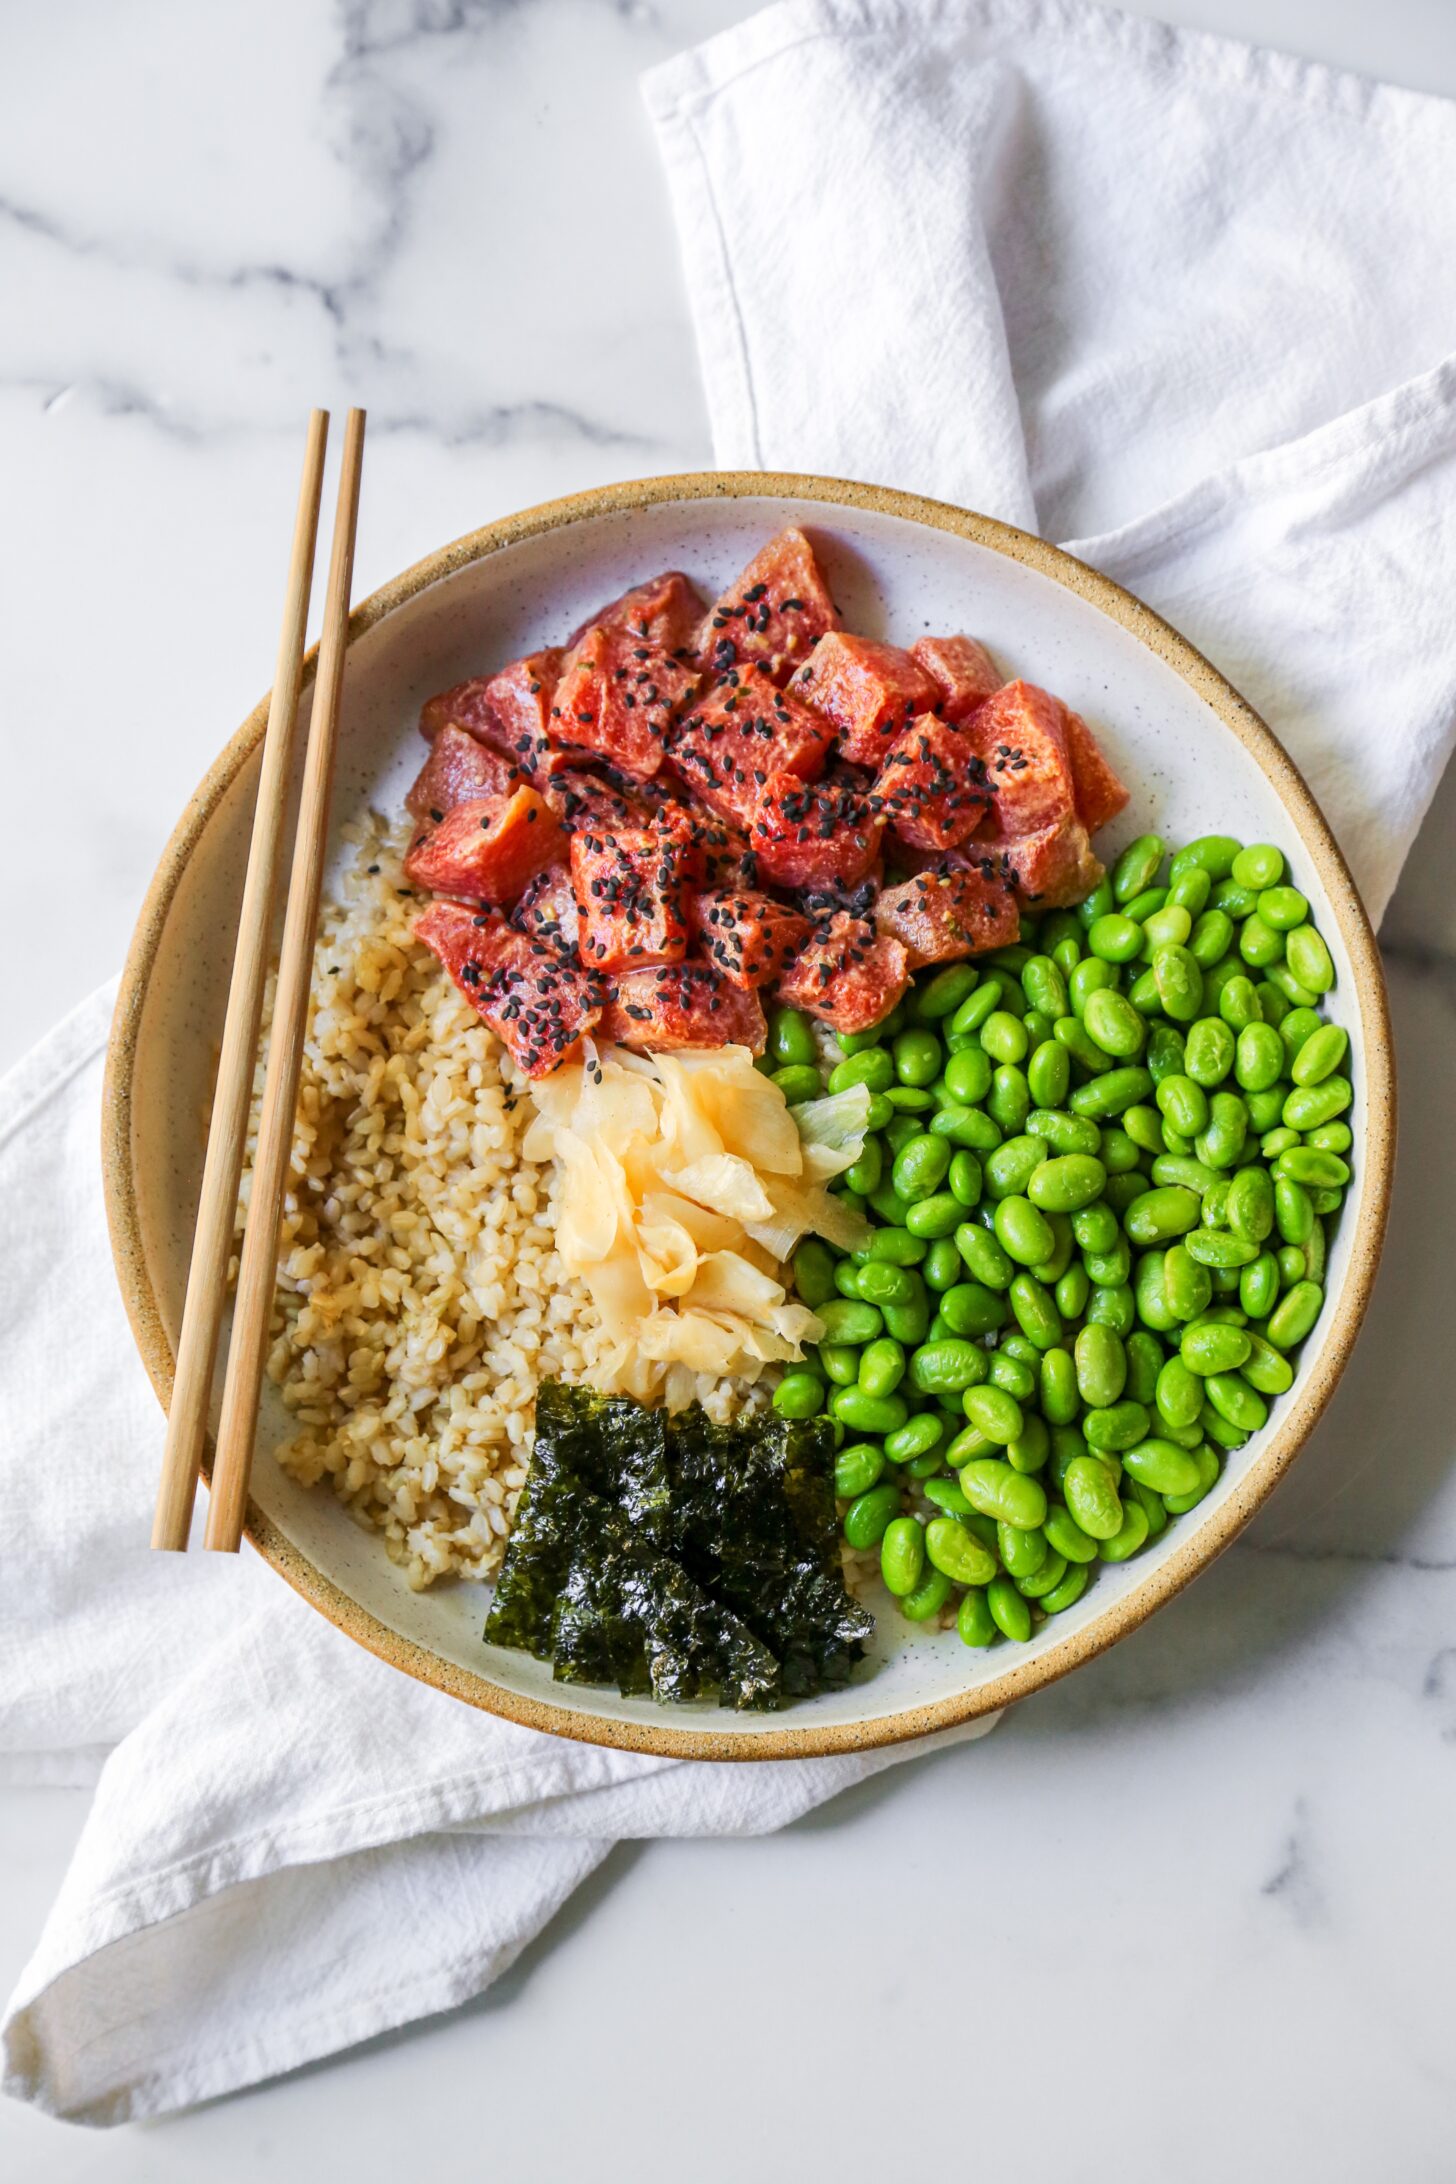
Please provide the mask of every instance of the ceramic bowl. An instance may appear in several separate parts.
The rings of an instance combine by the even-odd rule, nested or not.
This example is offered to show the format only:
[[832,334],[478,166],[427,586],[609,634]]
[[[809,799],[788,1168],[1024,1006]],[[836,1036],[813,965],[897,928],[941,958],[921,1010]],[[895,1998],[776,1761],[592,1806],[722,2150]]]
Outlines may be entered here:
[[[352,617],[334,832],[367,804],[395,812],[421,757],[416,714],[427,694],[554,639],[632,581],[665,566],[685,568],[711,597],[781,525],[799,523],[813,534],[848,625],[906,643],[923,632],[968,629],[987,643],[1007,671],[1050,686],[1089,720],[1134,795],[1101,851],[1151,827],[1175,842],[1213,829],[1281,846],[1328,942],[1339,974],[1330,1012],[1351,1031],[1355,1176],[1332,1249],[1325,1312],[1269,1425],[1230,1458],[1212,1494],[1128,1565],[1103,1568],[1078,1605],[1046,1623],[1028,1645],[972,1653],[951,1633],[913,1631],[882,1602],[874,1651],[851,1687],[767,1717],[653,1703],[552,1683],[547,1665],[482,1643],[483,1592],[463,1583],[418,1595],[326,1489],[304,1490],[271,1457],[287,1421],[267,1390],[247,1520],[250,1537],[277,1572],[341,1629],[401,1670],[518,1722],[606,1744],[696,1757],[805,1757],[910,1738],[1003,1707],[1092,1658],[1168,1601],[1238,1533],[1301,1449],[1340,1376],[1369,1299],[1385,1222],[1393,1157],[1395,1088],[1378,951],[1350,875],[1313,797],[1278,741],[1214,669],[1161,620],[1113,583],[1039,540],[972,513],[891,491],[802,476],[703,474],[641,481],[557,501],[489,526],[431,556],[369,598]],[[138,1343],[161,1402],[168,1403],[203,1150],[200,1126],[219,1034],[266,712],[260,703],[206,776],[168,844],[144,907],[124,974],[111,1054],[103,1152],[116,1264]]]

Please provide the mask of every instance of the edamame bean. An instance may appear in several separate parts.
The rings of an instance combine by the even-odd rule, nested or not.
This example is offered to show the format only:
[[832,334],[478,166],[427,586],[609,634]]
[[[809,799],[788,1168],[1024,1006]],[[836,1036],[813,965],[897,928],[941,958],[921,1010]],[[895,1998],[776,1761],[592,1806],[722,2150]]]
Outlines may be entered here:
[[912,1592],[922,1576],[925,1562],[925,1531],[914,1517],[896,1515],[886,1526],[880,1541],[881,1576],[888,1592],[902,1597]]
[[1033,1206],[1045,1212],[1073,1213],[1089,1205],[1101,1195],[1107,1179],[1107,1172],[1101,1161],[1091,1154],[1069,1153],[1046,1160],[1032,1172],[1027,1185],[1027,1196]]
[[775,1064],[781,1066],[818,1066],[818,1049],[813,1025],[806,1016],[791,1008],[779,1006],[772,1009],[769,1027],[768,1052]]
[[1132,1202],[1124,1216],[1124,1229],[1134,1244],[1144,1247],[1166,1241],[1185,1234],[1197,1226],[1200,1216],[1200,1201],[1195,1193],[1177,1185],[1155,1188],[1141,1193]]
[[[912,1386],[921,1394],[954,1395],[978,1386],[986,1380],[990,1368],[985,1352],[966,1339],[950,1336],[936,1342],[924,1344],[916,1350],[909,1362],[909,1375]],[[988,1430],[976,1414],[968,1410],[966,1414],[984,1430]]]
[[996,1555],[963,1523],[953,1515],[944,1514],[931,1518],[925,1529],[924,1547],[931,1564],[956,1584],[982,1587],[996,1576],[998,1567]]
[[887,1226],[876,1229],[871,1235],[867,1255],[868,1261],[887,1264],[902,1268],[910,1268],[919,1265],[925,1257],[928,1248],[923,1241],[914,1237],[902,1227]]
[[862,1346],[880,1334],[883,1324],[881,1313],[873,1304],[857,1300],[835,1298],[816,1307],[824,1332],[824,1339],[831,1344]]
[[1019,1265],[1030,1267],[1038,1265],[1050,1255],[1054,1245],[1053,1232],[1045,1217],[1027,1197],[1014,1195],[1001,1199],[996,1205],[994,1218],[996,1238],[1007,1255]]
[[787,1373],[776,1388],[772,1398],[773,1407],[779,1415],[792,1420],[805,1420],[817,1416],[824,1406],[825,1386],[813,1372],[800,1370]]
[[1180,1358],[1189,1371],[1203,1378],[1236,1370],[1250,1354],[1251,1342],[1248,1333],[1241,1327],[1205,1319],[1183,1330],[1180,1346]]
[[814,1310],[836,1295],[834,1281],[836,1260],[828,1246],[815,1237],[806,1237],[795,1252],[792,1264],[796,1291],[805,1305]]
[[1201,1379],[1193,1373],[1180,1356],[1175,1355],[1166,1361],[1159,1373],[1155,1401],[1159,1417],[1165,1425],[1178,1429],[1194,1424],[1202,1407],[1203,1397]]
[[1218,1414],[1241,1433],[1248,1434],[1258,1430],[1267,1422],[1268,1408],[1263,1399],[1239,1372],[1213,1375],[1205,1382],[1206,1396]]
[[1333,1074],[1317,1084],[1297,1087],[1290,1091],[1283,1103],[1282,1118],[1285,1125],[1300,1131],[1308,1131],[1333,1121],[1350,1106],[1353,1096],[1351,1083],[1344,1075]]
[[1122,1340],[1111,1328],[1094,1323],[1083,1326],[1076,1338],[1073,1351],[1078,1391],[1083,1403],[1095,1408],[1115,1404],[1122,1394],[1127,1379],[1127,1360]]
[[1088,1455],[1075,1457],[1068,1466],[1062,1485],[1067,1507],[1076,1524],[1094,1541],[1103,1541],[1114,1537],[1122,1523],[1122,1506],[1111,1473],[1099,1457]]
[[898,1515],[901,1503],[900,1487],[892,1482],[886,1482],[872,1487],[854,1500],[845,1514],[843,1527],[845,1539],[851,1547],[859,1551],[865,1551],[879,1544],[889,1523]]
[[1139,1499],[1123,1496],[1123,1520],[1117,1533],[1100,1544],[1099,1555],[1102,1560],[1115,1564],[1129,1559],[1139,1551],[1146,1542],[1149,1535],[1149,1518]]
[[1048,1549],[1044,1534],[1039,1529],[1027,1530],[1003,1523],[998,1526],[998,1551],[1002,1565],[1008,1574],[1018,1581],[1018,1589],[1022,1589],[1019,1581],[1034,1576],[1046,1560]]
[[1167,1438],[1151,1437],[1128,1449],[1123,1456],[1124,1468],[1128,1475],[1160,1494],[1179,1494],[1191,1492],[1198,1482],[1198,1464],[1192,1455]]
[[960,1468],[960,1486],[973,1510],[998,1522],[1012,1524],[1023,1530],[1033,1530],[1042,1525],[1047,1513],[1047,1499],[1044,1487],[1036,1477],[1017,1472],[1007,1463],[995,1457],[971,1457]]
[[[957,1284],[942,1295],[940,1309],[941,1315],[955,1335],[965,1337],[983,1336],[1004,1326],[1007,1316],[1007,1305],[996,1291],[978,1280]],[[962,1231],[957,1231],[958,1242]]]
[[884,1471],[885,1457],[879,1446],[872,1442],[847,1443],[835,1454],[834,1485],[836,1498],[852,1502],[876,1485]]
[[985,1590],[986,1603],[993,1621],[1007,1638],[1018,1643],[1025,1643],[1031,1635],[1031,1611],[1028,1603],[1017,1589],[1012,1579],[1003,1575],[992,1580]]
[[885,1435],[893,1432],[905,1423],[908,1415],[908,1406],[900,1396],[873,1397],[857,1385],[836,1389],[830,1400],[831,1414],[856,1433],[874,1433]]
[[1272,1310],[1279,1291],[1279,1261],[1272,1251],[1264,1250],[1258,1258],[1239,1272],[1239,1305],[1251,1319],[1263,1319]]
[[1008,1294],[1012,1311],[1021,1330],[1038,1350],[1046,1350],[1060,1342],[1062,1331],[1061,1320],[1052,1296],[1041,1282],[1028,1271],[1020,1271],[1014,1277]]
[[1340,1025],[1317,1023],[1295,1050],[1290,1072],[1295,1086],[1303,1088],[1320,1084],[1338,1069],[1345,1056],[1349,1044],[1347,1031]]
[[1086,1030],[1101,1049],[1115,1059],[1130,1060],[1141,1052],[1146,1039],[1146,1026],[1128,998],[1111,988],[1102,988],[1089,994],[1083,1013],[1083,1022]]
[[928,1565],[924,1570],[918,1584],[898,1601],[899,1614],[910,1622],[928,1622],[938,1617],[950,1598],[953,1589],[952,1582],[944,1573]]
[[1112,891],[1115,902],[1125,905],[1145,891],[1154,881],[1164,858],[1166,846],[1161,836],[1151,832],[1136,838],[1122,853],[1112,871]]
[[895,1154],[892,1170],[892,1184],[896,1195],[908,1205],[929,1197],[939,1190],[949,1170],[951,1150],[945,1138],[918,1131],[906,1141]]
[[1298,1281],[1285,1293],[1266,1323],[1265,1331],[1268,1342],[1280,1351],[1292,1348],[1304,1339],[1313,1328],[1323,1304],[1323,1290],[1315,1281],[1306,1279]]
[[871,1342],[861,1354],[857,1380],[858,1386],[870,1397],[886,1397],[894,1394],[905,1374],[907,1361],[903,1346],[891,1337],[883,1336]]
[[1026,1133],[1042,1139],[1055,1156],[1098,1156],[1101,1150],[1104,1133],[1094,1121],[1061,1109],[1038,1109],[1027,1117]]
[[1163,1269],[1163,1291],[1169,1310],[1177,1321],[1192,1321],[1207,1309],[1212,1297],[1212,1279],[1209,1269],[1199,1264],[1182,1244],[1171,1246],[1165,1255]]
[[1153,1089],[1150,1072],[1140,1067],[1131,1066],[1112,1070],[1081,1086],[1071,1094],[1069,1104],[1072,1112],[1095,1119],[1120,1114],[1136,1102],[1146,1099]]
[[1230,1181],[1223,1215],[1230,1231],[1247,1242],[1261,1244],[1274,1227],[1276,1215],[1276,1193],[1267,1171],[1258,1165],[1239,1169]]
[[989,1057],[978,1046],[951,1055],[946,1065],[944,1079],[948,1094],[957,1104],[967,1107],[975,1107],[984,1099],[990,1088],[992,1067]]
[[994,1643],[999,1633],[999,1627],[990,1610],[985,1592],[974,1588],[964,1592],[957,1614],[957,1632],[962,1642],[968,1646],[983,1649]]
[[1313,925],[1302,924],[1288,934],[1285,953],[1289,970],[1303,988],[1317,996],[1330,992],[1336,982],[1334,965],[1325,941]]

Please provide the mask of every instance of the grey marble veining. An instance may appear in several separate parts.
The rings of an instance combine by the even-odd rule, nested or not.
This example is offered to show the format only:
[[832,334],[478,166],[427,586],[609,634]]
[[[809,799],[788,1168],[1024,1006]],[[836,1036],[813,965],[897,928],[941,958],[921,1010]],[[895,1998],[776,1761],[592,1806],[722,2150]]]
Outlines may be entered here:
[[[1298,1466],[1242,1538],[1181,1598],[1118,1648],[1011,1716],[990,1740],[887,1777],[768,1844],[662,1845],[619,1855],[561,1927],[476,2008],[161,2131],[87,2140],[0,2108],[0,2171],[18,2176],[283,2178],[342,2163],[363,2184],[414,2168],[419,2114],[433,2117],[433,2173],[655,2179],[691,2172],[706,2183],[936,2167],[1125,2184],[1449,2178],[1456,2167],[1450,1845],[1456,1834],[1456,1451],[1451,1395],[1456,1047],[1456,777],[1440,789],[1383,931],[1401,1083],[1401,1150],[1388,1247],[1366,1329],[1338,1393]],[[0,1065],[117,965],[161,843],[201,772],[267,681],[305,408],[367,403],[371,448],[357,572],[360,591],[492,515],[589,483],[708,462],[708,434],[674,236],[635,79],[652,62],[738,18],[741,0],[155,0],[77,4],[0,17],[0,604],[6,678],[0,780],[11,821],[0,879],[12,925]],[[1456,18],[1416,0],[1382,8],[1211,0],[1162,12],[1456,90]],[[59,1872],[75,1804],[0,1796],[0,1971],[16,1969]],[[620,2006],[625,1965],[654,2083],[627,2100],[602,2026]],[[734,2057],[741,2098],[702,2082],[702,2054]]]

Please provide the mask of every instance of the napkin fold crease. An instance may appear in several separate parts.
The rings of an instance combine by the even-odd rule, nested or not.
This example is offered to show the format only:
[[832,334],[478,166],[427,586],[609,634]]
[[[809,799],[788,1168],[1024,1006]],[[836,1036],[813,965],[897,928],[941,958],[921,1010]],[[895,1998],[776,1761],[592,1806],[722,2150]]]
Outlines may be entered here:
[[[1456,731],[1456,652],[1448,585],[1456,557],[1456,381],[1449,269],[1456,260],[1456,108],[1301,62],[1067,0],[789,0],[652,73],[644,85],[671,189],[719,465],[827,472],[920,490],[1043,532],[1134,589],[1212,658],[1272,723],[1326,806],[1373,913],[1383,909]],[[97,1781],[95,1801],[66,1879],[0,2027],[8,2091],[79,2122],[117,2123],[211,2098],[471,1997],[497,1977],[621,1837],[763,1833],[931,1743],[803,1764],[666,1762],[547,1738],[464,1707],[373,1660],[287,1591],[256,1558],[153,1557],[146,1545],[162,1428],[115,1293],[102,1216],[97,1132],[110,988],[93,997],[0,1084],[0,1189],[10,1246],[0,1264],[0,1541],[0,1780]]]

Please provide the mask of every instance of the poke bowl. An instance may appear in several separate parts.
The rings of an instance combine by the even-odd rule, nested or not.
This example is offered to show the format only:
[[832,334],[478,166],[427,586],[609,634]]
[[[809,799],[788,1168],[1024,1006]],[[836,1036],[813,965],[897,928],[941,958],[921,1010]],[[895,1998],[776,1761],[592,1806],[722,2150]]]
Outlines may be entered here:
[[[1373,1288],[1394,1165],[1394,1075],[1379,956],[1352,878],[1307,786],[1277,740],[1204,658],[1126,591],[1043,542],[985,517],[891,490],[795,475],[710,473],[632,482],[543,505],[459,539],[374,593],[352,615],[325,905],[247,1533],[267,1562],[336,1626],[407,1674],[520,1723],[608,1745],[702,1758],[808,1757],[920,1736],[999,1709],[1092,1658],[1168,1601],[1240,1531],[1303,1446],[1339,1378]],[[267,701],[211,768],[167,845],[123,975],[109,1065],[103,1164],[117,1274],[146,1369],[168,1403]],[[641,1469],[603,1488],[600,1452],[560,1459],[590,1402],[642,1425],[661,1499],[692,1472],[724,1535],[759,1522],[731,1497],[768,1477],[840,1619],[803,1675],[775,1656],[722,1545],[667,1550]],[[626,1569],[657,1633],[652,1674],[617,1672]],[[706,1680],[685,1668],[688,1624],[719,1648]],[[941,890],[952,893],[971,940],[946,944]],[[612,1542],[612,1643],[603,1636],[603,1540]],[[1162,1267],[1174,1254],[1189,1301],[1165,1305]],[[1106,1193],[1137,1241],[1099,1236]],[[1212,1065],[1183,1068],[1203,1015]],[[1060,766],[1066,808],[1035,803]],[[1070,1401],[1045,1393],[1054,1349]],[[756,766],[744,715],[773,756]]]

